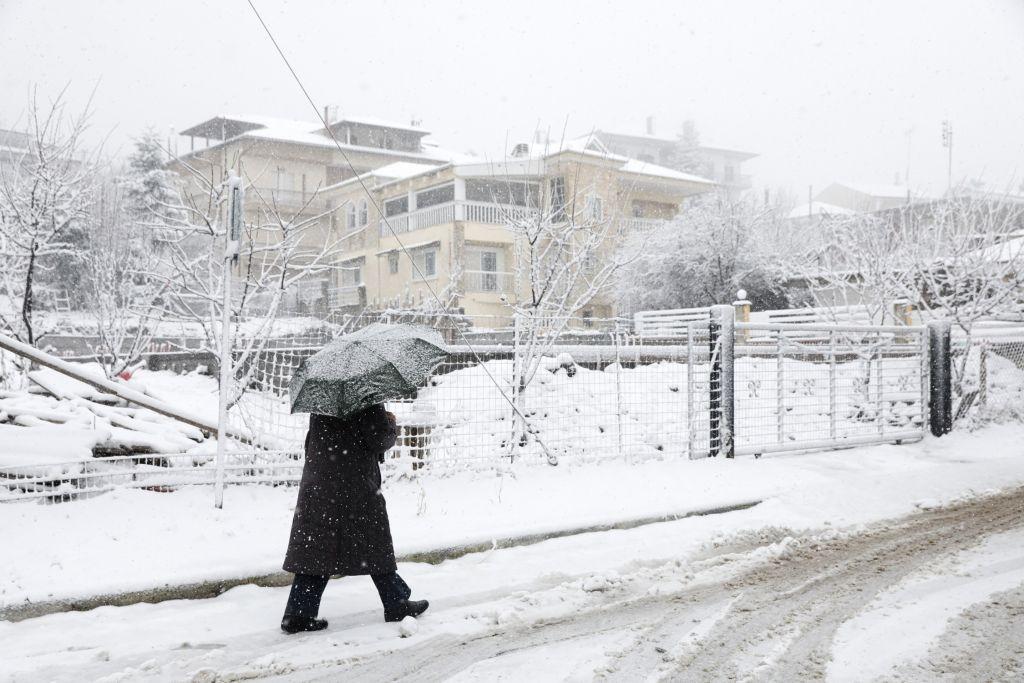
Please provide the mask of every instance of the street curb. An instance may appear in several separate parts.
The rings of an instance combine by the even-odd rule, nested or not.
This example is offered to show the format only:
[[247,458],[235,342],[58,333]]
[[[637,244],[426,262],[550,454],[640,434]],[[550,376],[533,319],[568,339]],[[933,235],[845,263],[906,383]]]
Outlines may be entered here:
[[[0,621],[16,622],[50,614],[73,611],[85,611],[104,606],[126,606],[141,603],[153,603],[182,599],[206,599],[216,597],[232,588],[243,585],[253,585],[263,587],[281,587],[291,584],[293,574],[285,572],[276,572],[271,574],[231,578],[180,585],[167,585],[160,587],[122,593],[99,595],[86,598],[49,601],[25,604],[0,609]],[[435,564],[466,555],[490,550],[532,545],[546,540],[609,530],[625,530],[647,525],[679,520],[687,518],[720,514],[748,509],[760,504],[762,500],[753,500],[718,507],[625,520],[619,522],[586,526],[548,532],[498,538],[488,541],[410,553],[398,556],[396,561]]]

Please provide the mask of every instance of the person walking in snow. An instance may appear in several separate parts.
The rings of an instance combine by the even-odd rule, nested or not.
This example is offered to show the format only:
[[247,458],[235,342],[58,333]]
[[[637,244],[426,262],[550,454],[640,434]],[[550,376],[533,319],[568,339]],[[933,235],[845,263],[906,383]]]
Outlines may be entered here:
[[421,614],[430,606],[427,600],[410,600],[411,590],[398,574],[386,505],[382,494],[380,465],[386,451],[396,443],[398,430],[395,417],[380,403],[343,418],[312,413],[305,443],[305,461],[283,570],[295,574],[281,626],[286,633],[322,630],[329,622],[318,618],[319,605],[330,575],[371,575],[383,605],[385,621],[392,622]]

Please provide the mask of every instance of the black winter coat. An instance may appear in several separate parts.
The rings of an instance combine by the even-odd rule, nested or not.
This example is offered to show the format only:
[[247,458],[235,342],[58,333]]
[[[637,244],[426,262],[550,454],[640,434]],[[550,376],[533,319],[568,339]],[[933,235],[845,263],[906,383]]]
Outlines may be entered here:
[[305,460],[284,568],[287,572],[318,575],[355,575],[388,573],[397,570],[386,505],[381,490],[381,475],[379,466],[385,452],[394,445],[398,434],[382,405],[377,405],[346,418],[311,414],[305,445]]

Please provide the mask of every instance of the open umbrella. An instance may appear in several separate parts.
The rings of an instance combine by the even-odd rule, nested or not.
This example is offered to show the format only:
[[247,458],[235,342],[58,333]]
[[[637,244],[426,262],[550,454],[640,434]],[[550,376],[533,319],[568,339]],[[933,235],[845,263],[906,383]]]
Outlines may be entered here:
[[303,362],[291,378],[289,386],[292,413],[305,412],[344,417],[386,400],[411,396],[428,378],[435,367],[447,354],[444,342],[439,333],[432,329],[417,325],[376,323],[332,342]]

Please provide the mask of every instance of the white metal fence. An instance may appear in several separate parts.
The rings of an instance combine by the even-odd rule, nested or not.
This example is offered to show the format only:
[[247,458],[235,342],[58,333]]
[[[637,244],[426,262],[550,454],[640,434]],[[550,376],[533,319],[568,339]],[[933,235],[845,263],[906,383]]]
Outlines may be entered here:
[[735,370],[737,454],[837,447],[868,443],[921,439],[927,427],[928,353],[926,329],[919,327],[881,327],[845,325],[805,325],[781,323],[737,323]]
[[[630,332],[626,321],[570,321],[565,328],[551,320],[531,343],[528,330],[491,329],[487,321],[459,320],[466,333],[449,328],[450,354],[415,398],[390,404],[401,425],[400,441],[385,463],[386,477],[403,477],[519,466],[575,465],[613,459],[628,461],[818,449],[921,438],[928,425],[928,355],[925,328],[739,323],[715,319],[690,322],[663,339]],[[227,483],[291,484],[299,478],[307,416],[289,414],[287,382],[297,366],[324,342],[294,338],[269,346],[250,362],[245,395],[230,415],[235,429],[253,435],[251,445],[234,444],[226,465]],[[47,462],[0,468],[0,500],[27,499],[60,501],[122,487],[167,490],[214,481],[213,448],[209,443],[193,452]],[[513,402],[527,420],[518,419]]]

